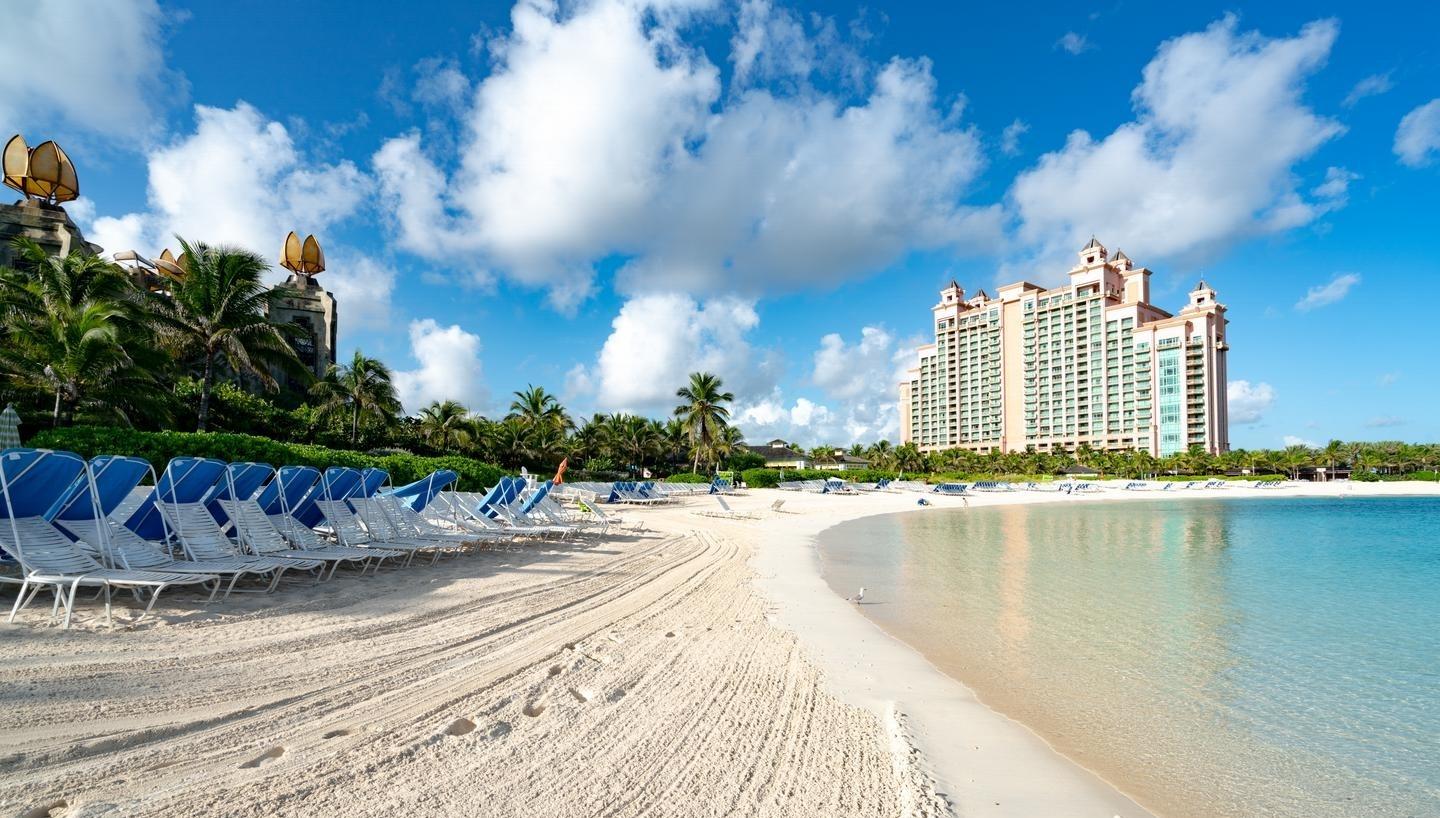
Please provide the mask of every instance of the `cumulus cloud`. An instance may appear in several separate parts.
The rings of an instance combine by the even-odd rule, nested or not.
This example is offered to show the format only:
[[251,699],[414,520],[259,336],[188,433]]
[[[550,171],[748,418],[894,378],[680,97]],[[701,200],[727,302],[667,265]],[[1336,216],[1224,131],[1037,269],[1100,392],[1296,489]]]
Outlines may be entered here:
[[481,338],[457,325],[442,327],[433,319],[411,321],[409,328],[411,352],[419,365],[416,369],[393,372],[393,381],[406,412],[413,415],[433,401],[455,400],[476,411],[484,407],[489,397],[484,385],[480,358]]
[[95,219],[93,239],[111,252],[133,248],[149,255],[173,244],[176,233],[190,240],[237,244],[271,259],[289,230],[317,234],[324,244],[324,230],[356,213],[370,188],[369,179],[347,160],[332,165],[312,161],[298,150],[284,124],[268,120],[248,103],[240,102],[232,110],[196,105],[197,130],[147,153],[149,209],[144,212]]
[[348,331],[356,329],[387,329],[392,325],[391,300],[395,285],[396,273],[392,266],[346,248],[327,254],[328,270],[319,280],[336,298],[339,305],[341,340],[337,345],[343,349],[347,344],[343,338]]
[[11,127],[19,124],[72,127],[135,143],[153,132],[166,102],[186,95],[184,78],[166,68],[163,61],[169,20],[155,0],[72,0],[68,2],[23,2],[8,5],[5,14],[5,45],[0,46],[0,121]]
[[[831,70],[794,15],[752,0],[741,7],[731,54],[738,80],[723,104],[718,70],[700,49],[686,42],[680,26],[694,15],[686,5],[600,0],[571,8],[525,0],[512,11],[512,33],[491,43],[497,67],[476,85],[464,122],[467,137],[454,170],[437,164],[416,132],[396,137],[375,153],[374,162],[402,247],[448,264],[459,254],[525,285],[547,288],[554,306],[570,310],[593,290],[595,260],[619,254],[631,259],[618,276],[625,292],[739,292],[747,296],[837,281],[880,268],[914,247],[949,246],[999,233],[999,209],[965,207],[960,200],[983,163],[977,135],[960,121],[961,105],[939,101],[928,61],[895,59],[880,68],[853,104],[816,91],[802,80],[812,71]],[[796,79],[788,91],[749,86],[752,79],[781,75]]]
[[897,385],[903,370],[912,363],[915,342],[900,343],[882,327],[863,327],[858,343],[850,344],[837,332],[823,336],[813,358],[812,382],[824,393],[824,403],[801,396],[789,401],[779,386],[759,399],[738,404],[734,419],[750,440],[781,438],[805,445],[871,443],[879,439],[896,439],[899,429]]
[[771,391],[776,381],[777,356],[768,350],[754,348],[747,337],[760,321],[753,302],[731,296],[717,298],[701,303],[687,295],[676,293],[654,293],[632,298],[624,304],[612,323],[612,331],[600,351],[593,368],[576,367],[567,374],[567,392],[578,393],[594,390],[596,408],[611,412],[666,412],[675,405],[675,391],[686,383],[691,372],[706,371],[720,375],[728,391],[734,392],[739,400]]
[[1314,441],[1292,435],[1286,435],[1282,437],[1284,447],[1301,446],[1309,448],[1319,448],[1319,444]]
[[1352,107],[1365,98],[1380,95],[1392,90],[1393,84],[1390,74],[1388,73],[1370,75],[1358,81],[1342,101],[1342,105],[1348,108]]
[[1314,286],[1308,289],[1306,295],[1295,304],[1295,309],[1301,311],[1309,311],[1313,309],[1335,303],[1346,297],[1350,290],[1359,284],[1361,280],[1360,276],[1356,274],[1340,274],[1326,284]]
[[1259,423],[1274,402],[1276,394],[1272,386],[1264,382],[1252,383],[1246,379],[1229,382],[1227,389],[1228,418],[1233,423],[1242,425]]
[[1337,121],[1316,115],[1302,100],[1306,81],[1326,61],[1339,29],[1330,19],[1311,23],[1293,37],[1274,39],[1238,30],[1236,17],[1226,16],[1202,31],[1167,40],[1143,71],[1143,79],[1132,95],[1137,116],[1099,140],[1083,130],[1072,132],[1062,149],[1045,155],[1034,168],[1018,176],[1008,197],[1020,222],[1019,235],[1045,261],[1062,262],[1092,234],[1123,238],[1124,248],[1139,259],[1217,251],[1242,238],[1303,226],[1340,204],[1333,198],[1307,200],[1300,192],[1294,166],[1344,130]]
[[1064,34],[1056,43],[1056,48],[1063,50],[1072,55],[1078,55],[1093,48],[1093,46],[1084,35],[1072,31]]
[[1440,151],[1440,99],[1435,99],[1414,109],[1405,115],[1398,126],[1394,140],[1393,150],[1403,164],[1413,167],[1419,167],[1427,165],[1434,161],[1435,154]]

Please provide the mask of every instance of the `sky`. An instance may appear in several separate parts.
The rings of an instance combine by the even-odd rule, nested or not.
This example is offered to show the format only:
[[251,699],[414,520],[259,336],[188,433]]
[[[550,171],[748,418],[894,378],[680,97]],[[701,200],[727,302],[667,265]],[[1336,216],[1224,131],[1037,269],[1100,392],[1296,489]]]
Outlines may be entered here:
[[1440,440],[1434,309],[1410,309],[1440,281],[1440,5],[1374,2],[942,4],[688,0],[199,2],[52,0],[8,7],[0,50],[0,131],[61,142],[78,167],[83,198],[66,207],[94,243],[151,254],[184,238],[245,246],[273,259],[288,231],[317,235],[330,263],[320,280],[339,300],[341,360],[357,348],[390,364],[407,410],[451,398],[489,415],[503,414],[513,392],[534,383],[556,393],[577,417],[615,410],[667,415],[689,371],[713,370],[737,396],[732,415],[752,442],[779,437],[807,446],[897,439],[896,381],[930,331],[930,307],[951,278],[971,292],[1020,279],[1058,285],[1091,234],[1153,271],[1152,300],[1174,312],[1202,276],[1229,309],[1231,445],[1252,448],[1341,439]]

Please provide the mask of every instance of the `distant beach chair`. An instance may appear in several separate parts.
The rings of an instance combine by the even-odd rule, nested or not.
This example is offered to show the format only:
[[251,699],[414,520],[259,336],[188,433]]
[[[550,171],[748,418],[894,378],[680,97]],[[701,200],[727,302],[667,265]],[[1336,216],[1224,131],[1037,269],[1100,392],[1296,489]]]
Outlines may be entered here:
[[726,519],[742,519],[749,520],[758,519],[757,515],[747,512],[737,511],[730,507],[722,495],[716,494],[715,498],[720,507],[720,511],[709,511],[703,510],[694,512],[701,516],[714,517]]
[[935,493],[950,496],[957,496],[966,495],[967,484],[959,483],[942,483],[937,485],[932,489],[932,493]]

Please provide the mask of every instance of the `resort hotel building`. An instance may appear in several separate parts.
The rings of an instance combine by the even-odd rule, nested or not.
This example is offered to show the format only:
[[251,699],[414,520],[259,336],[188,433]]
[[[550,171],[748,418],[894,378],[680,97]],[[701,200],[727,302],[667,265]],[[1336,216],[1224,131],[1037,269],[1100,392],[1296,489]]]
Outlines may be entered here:
[[962,447],[976,452],[1075,449],[1083,444],[1097,450],[1138,450],[1160,457],[1198,446],[1214,455],[1228,450],[1225,308],[1202,280],[1189,294],[1189,302],[1174,316],[1150,303],[1148,268],[1135,267],[1122,251],[1112,255],[1094,238],[1082,249],[1065,285],[1049,289],[1024,281],[1000,287],[993,298],[982,290],[970,297],[953,281],[933,308],[935,342],[919,347],[916,364],[899,385],[901,438],[927,452]]

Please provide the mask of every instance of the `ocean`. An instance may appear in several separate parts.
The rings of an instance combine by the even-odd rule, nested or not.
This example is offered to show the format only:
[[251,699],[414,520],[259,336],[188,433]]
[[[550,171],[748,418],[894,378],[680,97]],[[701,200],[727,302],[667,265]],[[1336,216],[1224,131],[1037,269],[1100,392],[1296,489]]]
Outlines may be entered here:
[[1029,726],[1060,750],[1164,816],[1440,816],[1440,498],[1195,499],[928,509],[867,518],[830,528],[820,539],[823,571],[833,590],[847,597],[866,586],[861,612],[970,688],[987,704]]

